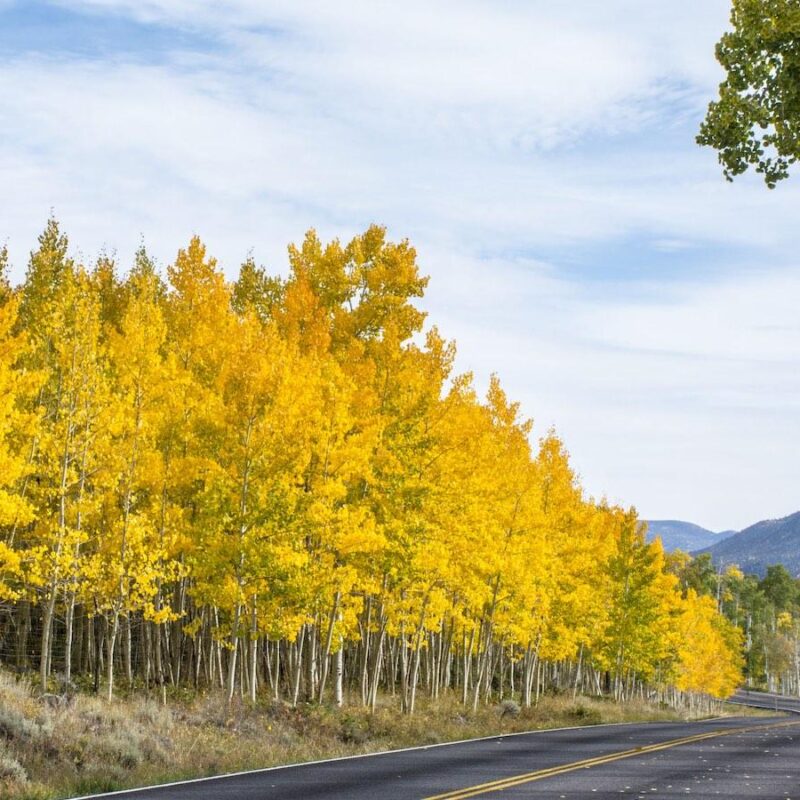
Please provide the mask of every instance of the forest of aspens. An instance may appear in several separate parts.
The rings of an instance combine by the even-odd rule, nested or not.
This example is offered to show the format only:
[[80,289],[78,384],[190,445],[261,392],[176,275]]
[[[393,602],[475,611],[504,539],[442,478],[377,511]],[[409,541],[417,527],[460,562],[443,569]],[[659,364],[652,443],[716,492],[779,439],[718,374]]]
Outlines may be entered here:
[[0,667],[32,675],[44,693],[72,685],[113,698],[116,693],[214,689],[232,698],[376,706],[379,697],[394,698],[398,709],[413,714],[418,697],[451,694],[469,708],[508,697],[530,706],[543,692],[563,690],[683,704],[690,698],[727,696],[742,681],[742,636],[712,594],[688,588],[658,542],[649,545],[635,512],[586,496],[554,431],[536,431],[493,377],[485,394],[476,391],[470,375],[453,373],[455,348],[417,308],[427,283],[408,242],[392,243],[376,225],[346,244],[321,242],[313,231],[289,251],[289,267],[281,278],[247,260],[231,283],[197,237],[161,273],[142,247],[130,265],[104,255],[88,268],[70,259],[68,239],[51,218],[30,257],[23,283],[12,287],[6,250],[0,257]]

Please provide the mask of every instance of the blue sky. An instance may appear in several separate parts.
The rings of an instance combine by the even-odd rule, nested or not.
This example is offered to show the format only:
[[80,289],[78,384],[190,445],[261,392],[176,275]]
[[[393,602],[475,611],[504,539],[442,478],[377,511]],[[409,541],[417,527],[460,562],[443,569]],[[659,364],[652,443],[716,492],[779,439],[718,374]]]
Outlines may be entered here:
[[413,242],[431,282],[425,305],[433,321],[459,344],[459,368],[473,370],[481,386],[495,370],[542,432],[552,425],[563,435],[588,492],[637,507],[645,518],[685,518],[715,529],[735,528],[800,509],[796,477],[800,471],[800,336],[796,214],[800,177],[771,193],[753,177],[725,184],[712,152],[696,147],[693,136],[721,76],[712,51],[727,22],[729,0],[574,0],[567,5],[537,0],[342,3],[226,0],[203,4],[184,0],[0,0],[0,241],[7,240],[17,279],[52,207],[70,236],[76,253],[89,263],[103,247],[127,264],[142,237],[163,266],[196,231],[232,276],[249,251],[275,270],[285,269],[285,247],[313,225],[323,237],[347,237],[376,221]]

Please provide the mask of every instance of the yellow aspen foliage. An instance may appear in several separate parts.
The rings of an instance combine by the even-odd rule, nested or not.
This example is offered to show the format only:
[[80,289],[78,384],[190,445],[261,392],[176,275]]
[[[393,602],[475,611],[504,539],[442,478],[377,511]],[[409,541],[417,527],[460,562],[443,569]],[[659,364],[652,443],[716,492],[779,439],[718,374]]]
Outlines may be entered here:
[[101,472],[108,442],[104,434],[107,429],[108,388],[104,354],[100,338],[100,303],[91,278],[82,268],[63,270],[43,307],[47,320],[37,328],[38,338],[34,340],[35,356],[50,374],[40,396],[43,419],[35,460],[35,490],[33,496],[39,511],[31,533],[31,542],[39,547],[40,563],[38,569],[44,580],[39,592],[44,611],[42,634],[41,684],[45,688],[54,613],[61,595],[70,609],[81,578],[82,549],[88,538],[86,523],[102,499],[100,494],[89,491],[89,476]]
[[649,544],[645,542],[643,529],[633,511],[626,512],[616,508],[609,517],[614,527],[614,548],[602,572],[608,615],[594,648],[598,662],[615,676],[617,695],[621,692],[621,682],[627,673],[633,672],[647,679],[654,677],[659,662],[668,656],[669,632],[678,611],[679,597],[676,578],[665,571],[663,551],[659,540]]
[[[30,409],[30,402],[39,382],[37,375],[19,368],[19,362],[27,347],[25,334],[14,334],[18,308],[18,299],[0,287],[0,533],[0,600],[12,600],[20,598],[24,582],[23,558],[18,550],[21,531],[35,520],[35,512],[25,485],[32,468],[31,455],[39,419]],[[6,253],[4,248],[0,253],[0,284],[4,279]]]
[[428,283],[408,242],[388,242],[385,229],[374,225],[348,242],[322,242],[313,230],[289,250],[289,272],[275,277],[249,257],[232,281],[194,236],[162,276],[142,247],[128,271],[105,255],[89,270],[69,258],[69,243],[51,219],[32,254],[23,286],[13,290],[4,276],[8,256],[0,249],[0,600],[8,610],[0,629],[20,670],[38,665],[42,691],[57,676],[79,674],[111,698],[119,680],[167,693],[167,685],[224,688],[228,696],[314,701],[357,702],[375,708],[384,689],[410,714],[419,693],[455,692],[466,706],[517,696],[528,706],[544,691],[611,692],[620,700],[647,691],[725,696],[741,681],[741,635],[722,613],[746,626],[750,669],[757,651],[782,675],[799,626],[794,607],[776,599],[754,624],[752,609],[772,596],[792,598],[791,576],[779,576],[763,587],[733,568],[715,576],[708,565],[649,543],[636,513],[586,496],[556,432],[538,432],[494,376],[480,393],[469,374],[454,374],[455,348],[417,307]]
[[721,699],[731,695],[741,682],[741,631],[717,613],[715,603],[710,596],[701,597],[690,589],[682,603],[676,631],[677,654],[678,660],[674,684],[681,690],[708,694]]
[[6,257],[4,248],[0,253],[0,530],[27,525],[33,518],[34,512],[30,502],[20,490],[20,483],[29,470],[28,446],[35,429],[36,417],[24,408],[37,387],[38,376],[20,368],[20,362],[28,347],[26,334],[15,332],[19,303],[18,299],[2,287]]

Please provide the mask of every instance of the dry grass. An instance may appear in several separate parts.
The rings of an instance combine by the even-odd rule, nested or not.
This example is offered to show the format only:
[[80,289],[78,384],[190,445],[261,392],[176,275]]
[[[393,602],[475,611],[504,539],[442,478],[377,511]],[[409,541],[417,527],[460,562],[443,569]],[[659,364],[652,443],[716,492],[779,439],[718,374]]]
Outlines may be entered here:
[[21,800],[45,800],[178,779],[302,761],[541,728],[620,722],[686,718],[679,713],[636,702],[624,706],[592,698],[544,697],[536,708],[520,709],[515,703],[483,708],[473,715],[450,697],[422,702],[414,718],[399,714],[395,699],[385,696],[375,714],[354,708],[340,710],[313,705],[292,709],[282,703],[254,707],[238,702],[229,707],[218,694],[173,701],[168,709],[142,697],[108,703],[92,696],[80,695],[65,704],[52,703],[52,698],[37,698],[27,685],[0,671],[0,796]]

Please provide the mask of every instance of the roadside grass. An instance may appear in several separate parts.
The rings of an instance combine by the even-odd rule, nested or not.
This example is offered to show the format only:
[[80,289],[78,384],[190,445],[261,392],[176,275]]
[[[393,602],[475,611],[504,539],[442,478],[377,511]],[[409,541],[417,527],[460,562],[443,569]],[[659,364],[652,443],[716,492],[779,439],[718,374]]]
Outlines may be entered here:
[[[636,700],[622,705],[605,699],[567,696],[544,696],[536,707],[525,709],[512,702],[483,707],[473,714],[451,696],[432,700],[422,699],[413,718],[399,713],[397,698],[383,696],[375,713],[352,707],[340,709],[310,704],[293,709],[282,703],[263,702],[253,707],[239,700],[228,706],[220,692],[173,698],[166,708],[153,699],[134,696],[109,703],[91,695],[80,694],[63,703],[52,696],[38,697],[26,682],[0,671],[0,796],[9,800],[50,800],[143,785],[298,762],[537,729],[605,723],[687,719],[687,715]],[[733,705],[728,713],[743,714],[743,708]]]

